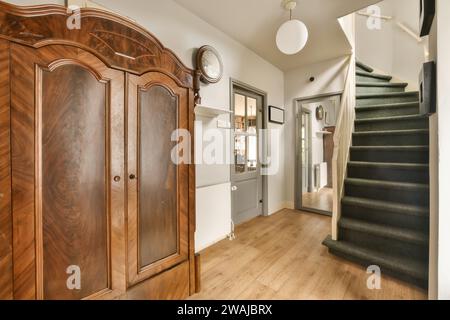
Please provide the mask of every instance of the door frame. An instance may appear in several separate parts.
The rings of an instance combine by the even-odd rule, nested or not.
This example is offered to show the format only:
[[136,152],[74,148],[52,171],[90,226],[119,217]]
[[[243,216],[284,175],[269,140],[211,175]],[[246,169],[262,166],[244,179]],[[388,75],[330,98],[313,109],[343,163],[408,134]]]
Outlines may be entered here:
[[[268,129],[268,100],[267,98],[268,94],[264,91],[243,82],[230,77],[230,109],[234,108],[233,105],[234,100],[233,95],[235,87],[236,88],[252,93],[261,97],[262,99],[262,110],[261,129]],[[268,207],[268,175],[261,175],[262,187],[262,216],[269,216]],[[231,114],[231,120],[230,141],[234,141],[234,114]],[[233,175],[233,164],[231,164],[230,169],[230,182]],[[263,147],[267,145],[267,141],[263,135],[262,138],[262,143]],[[231,208],[233,208],[233,197],[231,197]],[[230,150],[232,158],[230,159],[235,159],[232,155],[234,149]],[[259,140],[259,134],[258,137]]]
[[295,209],[297,210],[315,213],[327,216],[332,216],[332,212],[324,211],[319,209],[307,208],[303,207],[302,200],[302,186],[303,180],[302,175],[301,160],[301,137],[299,137],[298,133],[301,128],[301,124],[299,125],[300,120],[301,122],[302,104],[307,103],[311,103],[318,102],[326,98],[338,97],[342,100],[343,91],[336,91],[338,92],[333,92],[294,99],[293,104],[295,123],[294,129],[295,143],[295,172],[294,191]]
[[[308,169],[307,167],[308,173],[308,182],[307,187],[308,193],[309,191],[312,187],[312,178],[311,171],[310,171],[312,167],[312,155],[311,151],[312,139],[312,132],[311,128],[312,122],[311,116],[312,118],[312,112],[306,108],[300,107],[300,112],[299,116],[302,117],[304,113],[308,115],[307,121],[308,123],[308,127],[309,135],[307,141],[308,139]],[[303,160],[301,156],[301,141],[303,137],[303,135],[301,135],[299,144],[300,160]],[[298,126],[297,133],[296,137],[299,137],[299,133],[303,131],[301,131],[301,126]],[[301,180],[302,186],[301,190],[303,191],[303,179]],[[303,177],[301,173],[299,177]],[[302,118],[297,121],[302,121]],[[303,168],[303,164],[302,162],[302,166]]]

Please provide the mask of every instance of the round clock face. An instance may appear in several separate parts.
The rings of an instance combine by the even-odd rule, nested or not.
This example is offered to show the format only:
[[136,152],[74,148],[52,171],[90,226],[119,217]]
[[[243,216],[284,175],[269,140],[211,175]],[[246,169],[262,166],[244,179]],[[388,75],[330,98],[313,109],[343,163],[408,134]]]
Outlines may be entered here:
[[202,59],[202,63],[205,74],[209,77],[215,79],[219,77],[221,73],[220,62],[217,56],[211,51],[207,51],[203,54]]
[[202,73],[202,79],[207,82],[212,83],[216,83],[221,79],[223,71],[223,66],[219,55],[216,50],[208,46],[200,48],[198,60],[199,67]]
[[316,119],[320,121],[321,120],[323,120],[324,116],[324,110],[323,106],[319,105],[321,106],[317,107],[316,112]]

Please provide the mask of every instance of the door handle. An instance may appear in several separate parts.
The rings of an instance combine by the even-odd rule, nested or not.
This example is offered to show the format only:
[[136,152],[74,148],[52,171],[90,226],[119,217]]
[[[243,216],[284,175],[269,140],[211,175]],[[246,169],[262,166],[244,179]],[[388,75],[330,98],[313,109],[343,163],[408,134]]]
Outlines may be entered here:
[[130,174],[129,178],[131,179],[129,180],[133,180],[136,179],[136,175],[134,174]]
[[232,186],[231,189],[231,191],[237,191],[238,189],[238,187],[236,186]]

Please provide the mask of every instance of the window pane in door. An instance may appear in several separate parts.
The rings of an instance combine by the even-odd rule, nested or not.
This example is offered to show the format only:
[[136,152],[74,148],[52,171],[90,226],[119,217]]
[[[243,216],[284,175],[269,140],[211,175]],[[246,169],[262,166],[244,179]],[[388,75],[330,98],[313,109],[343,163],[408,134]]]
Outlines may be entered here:
[[252,134],[256,134],[257,122],[257,103],[256,99],[248,97],[247,98],[247,132]]
[[248,171],[256,171],[257,167],[257,136],[255,135],[253,136],[248,136],[248,154],[247,165]]
[[246,100],[245,96],[238,94],[234,94],[235,100],[235,130],[238,132],[242,132],[246,131],[245,123],[246,111]]
[[235,138],[235,148],[234,152],[235,162],[235,172],[238,173],[243,173],[245,172],[246,162],[246,136],[244,135],[236,135]]

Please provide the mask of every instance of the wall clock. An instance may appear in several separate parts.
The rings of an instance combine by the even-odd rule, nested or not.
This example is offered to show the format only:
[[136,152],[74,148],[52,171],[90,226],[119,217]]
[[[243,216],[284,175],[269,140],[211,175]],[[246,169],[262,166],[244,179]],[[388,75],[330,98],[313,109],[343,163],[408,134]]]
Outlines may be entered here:
[[320,105],[320,106],[316,108],[316,118],[318,121],[322,121],[324,118],[325,113],[324,109],[322,105]]
[[197,57],[197,67],[201,74],[201,80],[206,83],[216,83],[221,80],[223,73],[223,65],[222,60],[217,50],[210,46],[203,46],[198,50]]

